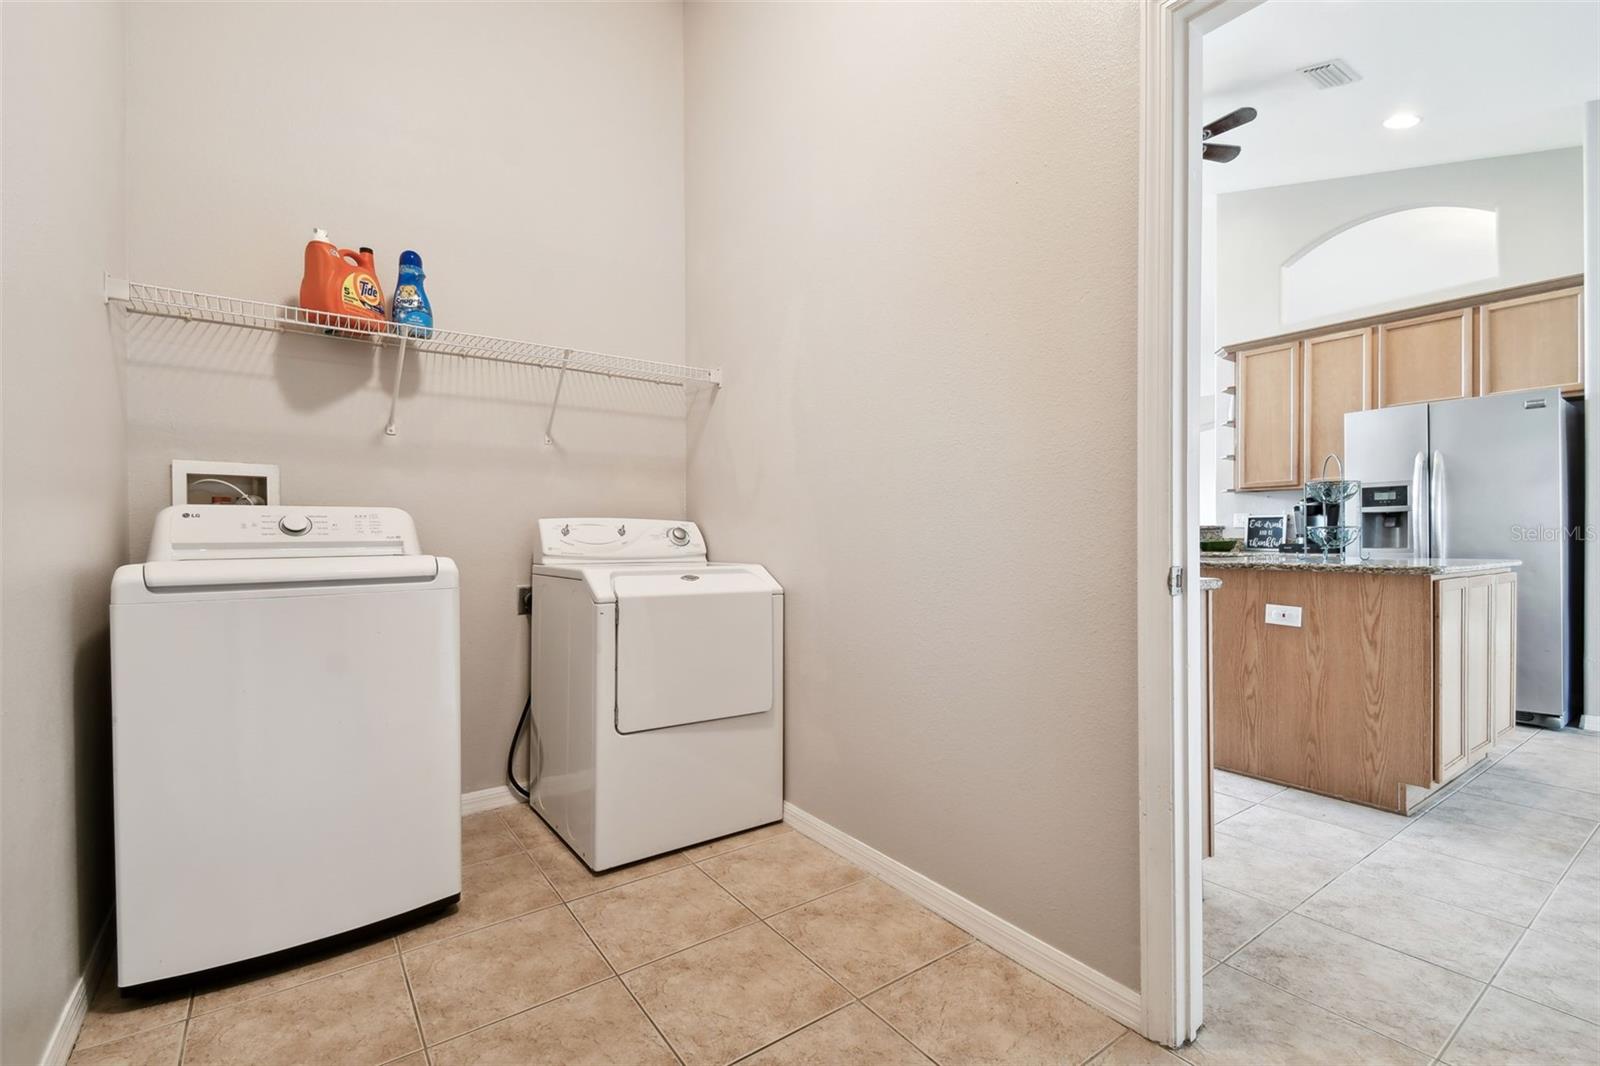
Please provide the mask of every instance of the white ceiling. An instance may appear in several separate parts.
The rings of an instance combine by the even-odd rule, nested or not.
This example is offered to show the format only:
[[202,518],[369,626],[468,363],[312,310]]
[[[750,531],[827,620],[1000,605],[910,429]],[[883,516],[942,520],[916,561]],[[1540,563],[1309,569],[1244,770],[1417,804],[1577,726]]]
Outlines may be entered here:
[[[1600,0],[1485,2],[1461,0],[1269,0],[1203,38],[1204,115],[1207,122],[1243,105],[1259,109],[1255,122],[1215,139],[1242,147],[1243,153],[1230,164],[1203,164],[1206,192],[1226,192],[1581,144],[1582,104],[1600,97]],[[1353,84],[1321,91],[1297,72],[1300,67],[1335,58],[1344,59],[1362,78]],[[1402,132],[1382,128],[1384,118],[1403,109],[1422,116],[1422,124]]]

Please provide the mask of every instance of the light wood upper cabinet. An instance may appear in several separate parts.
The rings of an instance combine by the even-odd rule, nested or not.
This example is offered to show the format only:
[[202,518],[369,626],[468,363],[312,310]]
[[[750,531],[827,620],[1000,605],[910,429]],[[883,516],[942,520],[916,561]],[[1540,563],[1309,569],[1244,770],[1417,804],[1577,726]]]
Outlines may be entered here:
[[1556,386],[1569,394],[1582,394],[1582,286],[1569,277],[1385,316],[1377,316],[1224,350],[1223,357],[1235,362],[1236,392],[1235,491],[1298,488],[1306,478],[1319,477],[1324,458],[1331,453],[1344,457],[1343,416],[1353,411]]
[[1297,487],[1300,483],[1298,420],[1300,380],[1299,341],[1237,352],[1237,394],[1236,489],[1245,490]]
[[1485,304],[1480,307],[1478,394],[1483,395],[1540,387],[1559,387],[1568,392],[1581,392],[1583,383],[1581,286]]
[[1377,405],[1381,407],[1466,397],[1473,394],[1473,312],[1470,307],[1377,325]]
[[1319,478],[1326,457],[1333,453],[1344,459],[1344,416],[1348,413],[1368,409],[1372,404],[1372,375],[1374,352],[1374,331],[1369,328],[1344,331],[1305,339],[1302,352],[1304,385],[1302,409],[1303,441],[1302,477]]

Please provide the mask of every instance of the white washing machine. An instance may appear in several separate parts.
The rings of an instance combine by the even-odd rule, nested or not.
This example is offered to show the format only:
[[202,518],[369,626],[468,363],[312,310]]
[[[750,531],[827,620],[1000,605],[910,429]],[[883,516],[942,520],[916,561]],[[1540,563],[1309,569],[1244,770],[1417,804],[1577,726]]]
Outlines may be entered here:
[[391,508],[186,506],[158,514],[146,563],[118,568],[111,587],[114,797],[118,980],[123,987],[184,975],[298,946],[460,897],[459,581],[452,560],[421,553],[410,515]]
[[782,819],[782,692],[783,595],[780,585],[759,565],[708,562],[704,541],[694,523],[643,519],[541,519],[538,554],[532,567],[530,804],[591,868],[598,871]]

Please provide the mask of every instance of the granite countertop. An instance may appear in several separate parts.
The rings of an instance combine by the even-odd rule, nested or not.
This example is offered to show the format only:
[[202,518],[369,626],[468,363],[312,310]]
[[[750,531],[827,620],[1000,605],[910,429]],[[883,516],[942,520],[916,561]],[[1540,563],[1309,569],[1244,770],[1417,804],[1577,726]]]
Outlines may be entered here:
[[1202,576],[1199,581],[1199,587],[1201,591],[1214,591],[1221,588],[1224,582],[1219,578]]
[[1438,558],[1374,558],[1357,561],[1324,563],[1319,555],[1301,555],[1273,552],[1244,552],[1240,553],[1201,553],[1201,566],[1208,569],[1319,570],[1334,572],[1375,573],[1440,577],[1505,570],[1520,566],[1522,561],[1514,559]]

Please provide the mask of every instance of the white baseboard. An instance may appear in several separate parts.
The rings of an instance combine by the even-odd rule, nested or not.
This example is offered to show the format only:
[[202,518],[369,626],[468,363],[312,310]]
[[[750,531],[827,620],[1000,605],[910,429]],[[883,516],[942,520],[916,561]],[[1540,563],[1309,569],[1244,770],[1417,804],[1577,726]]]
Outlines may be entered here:
[[1600,715],[1594,714],[1584,714],[1579,716],[1577,723],[1578,728],[1583,731],[1600,732]]
[[87,1013],[87,1009],[109,957],[110,935],[112,916],[108,914],[97,935],[83,970],[71,989],[59,1016],[57,1024],[41,1056],[41,1066],[64,1066],[72,1052]]
[[785,821],[798,831],[862,867],[998,951],[1137,1032],[1144,1024],[1140,994],[960,895],[829,824],[786,802]]
[[507,784],[462,794],[461,799],[461,812],[463,816],[488,810],[522,804],[527,802]]

